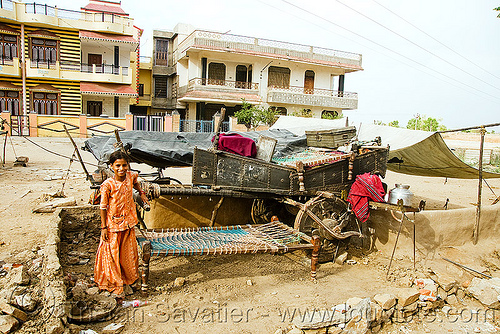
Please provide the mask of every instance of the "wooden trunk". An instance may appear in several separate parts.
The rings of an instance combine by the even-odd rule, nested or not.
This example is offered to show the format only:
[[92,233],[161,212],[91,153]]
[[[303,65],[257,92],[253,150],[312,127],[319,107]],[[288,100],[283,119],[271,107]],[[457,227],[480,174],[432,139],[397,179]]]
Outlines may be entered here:
[[348,143],[352,138],[356,136],[356,130],[354,126],[352,126],[343,128],[327,130],[315,131],[306,131],[307,146],[317,147],[330,148],[334,149],[344,145]]

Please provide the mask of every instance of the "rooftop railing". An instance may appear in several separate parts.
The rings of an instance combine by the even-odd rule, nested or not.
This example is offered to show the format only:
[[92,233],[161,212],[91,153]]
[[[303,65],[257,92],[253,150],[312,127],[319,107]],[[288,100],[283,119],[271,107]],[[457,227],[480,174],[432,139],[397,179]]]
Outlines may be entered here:
[[[133,19],[124,16],[111,13],[105,13],[103,12],[97,13],[81,11],[69,10],[43,4],[33,3],[25,3],[25,12],[31,14],[40,14],[53,17],[57,17],[63,19],[79,20],[83,20],[89,22],[103,22],[118,23],[123,24],[129,26],[133,26]],[[12,4],[12,0],[0,0],[4,2],[8,1]]]
[[205,46],[213,48],[236,49],[244,50],[267,54],[268,55],[273,54],[281,56],[298,58],[304,60],[326,61],[361,67],[362,58],[361,54],[354,53],[331,49],[306,45],[245,36],[199,30],[195,30],[179,44],[176,54],[178,60],[189,48],[194,46],[201,47]]
[[14,5],[12,0],[0,0],[0,8],[3,9],[12,11],[14,6]]

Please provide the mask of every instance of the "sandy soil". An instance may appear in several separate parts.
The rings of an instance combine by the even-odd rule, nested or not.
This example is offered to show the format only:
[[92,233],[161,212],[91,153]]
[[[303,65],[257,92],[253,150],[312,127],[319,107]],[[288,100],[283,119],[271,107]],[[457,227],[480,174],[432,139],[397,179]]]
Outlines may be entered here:
[[[150,283],[152,287],[148,305],[135,309],[121,310],[113,321],[126,323],[124,333],[204,333],[211,332],[232,333],[274,333],[278,329],[290,328],[290,317],[284,310],[300,312],[313,308],[330,310],[332,306],[345,302],[349,297],[372,297],[377,293],[397,293],[400,289],[408,287],[413,277],[427,275],[429,267],[439,268],[464,280],[472,278],[455,268],[428,256],[425,243],[419,243],[417,273],[413,273],[411,241],[404,233],[398,246],[389,281],[386,278],[386,271],[394,242],[394,232],[389,232],[386,240],[377,244],[378,250],[364,253],[350,245],[348,251],[357,264],[340,266],[332,263],[322,264],[318,272],[318,281],[315,285],[309,279],[308,257],[300,252],[280,256],[264,255],[239,255],[215,257],[155,258],[151,261]],[[42,199],[43,195],[61,190],[70,161],[45,151],[22,138],[15,137],[7,142],[5,166],[0,168],[0,212],[3,224],[0,225],[0,259],[7,260],[20,251],[44,246],[47,224],[51,214],[34,214],[30,212]],[[389,172],[385,180],[391,189],[394,183],[410,183],[415,198],[427,200],[427,209],[441,210],[448,197],[450,209],[472,210],[477,199],[477,181],[418,177]],[[409,323],[393,324],[382,329],[381,333],[434,333],[451,332],[455,333],[494,332],[496,328],[489,322],[442,318],[436,319],[417,319]],[[497,248],[497,240],[490,235],[484,243],[474,246],[466,240],[447,250],[461,263],[487,270],[494,276],[500,277],[499,269],[478,259],[491,256]],[[68,180],[64,186],[65,195],[75,197],[79,205],[87,202],[91,191],[80,166],[75,161],[71,166]],[[62,155],[71,156],[74,150],[66,138],[32,138],[34,142]],[[486,207],[500,194],[500,180],[490,180],[491,190],[484,186],[482,201]],[[190,168],[171,168],[165,174],[190,183]],[[16,155],[29,157],[28,167],[12,167]],[[462,307],[466,310],[482,307],[474,300],[466,298]],[[110,321],[81,327],[100,331]],[[173,283],[177,277],[184,277],[187,283],[176,288]],[[87,152],[81,152],[85,161],[95,163],[95,159]],[[62,175],[63,179],[43,181],[48,176]],[[387,224],[382,216],[376,224]],[[453,226],[448,226],[447,233],[453,233]],[[128,298],[142,298],[136,294]],[[83,140],[76,139],[80,147]]]

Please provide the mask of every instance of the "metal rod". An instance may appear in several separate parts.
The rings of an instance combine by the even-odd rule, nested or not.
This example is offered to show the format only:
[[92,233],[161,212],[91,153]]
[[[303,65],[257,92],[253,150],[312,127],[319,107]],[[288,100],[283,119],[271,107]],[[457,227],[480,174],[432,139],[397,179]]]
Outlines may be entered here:
[[476,220],[474,225],[473,238],[473,242],[475,246],[478,241],[479,225],[480,221],[481,209],[482,184],[483,155],[484,147],[484,137],[486,131],[484,127],[481,127],[480,133],[481,135],[480,147],[479,160],[479,178],[478,193],[478,197],[476,209]]
[[450,130],[440,131],[437,132],[442,133],[456,132],[468,130],[479,129],[489,127],[500,126],[500,123],[491,123],[493,124],[489,124],[477,126],[463,128]]
[[413,234],[413,262],[414,272],[416,272],[416,226],[415,222],[416,218],[415,216],[416,214],[414,213]]
[[491,279],[492,277],[492,276],[485,274],[471,268],[453,261],[449,259],[442,257],[440,257],[444,260],[449,262],[462,268],[473,272],[483,276]]
[[74,147],[75,150],[80,163],[86,175],[87,179],[88,180],[92,183],[94,183],[94,181],[92,177],[89,173],[83,161],[77,146],[70,134],[66,126],[66,125],[63,124],[63,127],[71,142]]
[[397,236],[392,253],[386,276],[387,279],[388,277],[392,263],[396,248],[398,241],[402,228],[405,216],[403,212],[403,214],[402,217],[401,217],[399,229]]

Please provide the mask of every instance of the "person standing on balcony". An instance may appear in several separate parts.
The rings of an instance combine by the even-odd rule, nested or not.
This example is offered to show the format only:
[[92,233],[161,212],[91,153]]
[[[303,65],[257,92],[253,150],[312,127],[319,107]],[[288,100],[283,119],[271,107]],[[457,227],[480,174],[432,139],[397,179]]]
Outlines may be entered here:
[[101,200],[100,204],[101,220],[101,238],[97,252],[94,270],[94,279],[100,290],[107,290],[113,294],[120,304],[124,298],[124,284],[131,285],[139,279],[138,263],[138,251],[134,228],[138,221],[135,203],[133,199],[133,188],[138,191],[143,202],[149,206],[148,200],[138,181],[138,173],[129,171],[128,156],[123,152],[117,151],[110,154],[109,163],[114,173],[114,177],[106,179],[101,186]]

